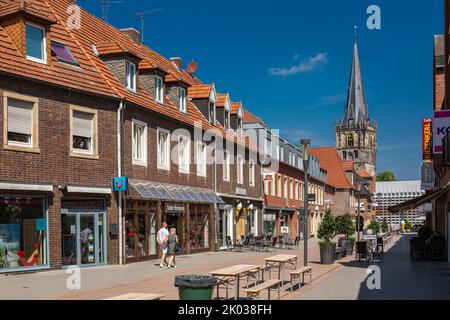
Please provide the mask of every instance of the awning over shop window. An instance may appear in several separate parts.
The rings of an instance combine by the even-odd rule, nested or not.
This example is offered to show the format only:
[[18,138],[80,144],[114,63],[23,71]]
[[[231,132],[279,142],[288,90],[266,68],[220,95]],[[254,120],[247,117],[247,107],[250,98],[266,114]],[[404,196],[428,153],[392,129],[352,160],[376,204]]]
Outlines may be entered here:
[[26,183],[6,182],[0,182],[0,190],[8,190],[29,191],[34,191],[49,192],[53,192],[53,185],[51,184],[30,184]]
[[438,198],[445,193],[450,190],[450,181],[449,183],[443,187],[430,193],[426,194],[422,196],[405,202],[395,206],[389,207],[388,210],[393,213],[396,213],[401,211],[405,211],[409,210],[414,209],[422,205],[430,202]]
[[171,185],[152,182],[131,180],[130,184],[143,199],[154,200],[160,200],[178,202],[185,202],[206,203],[210,204],[215,203],[220,204],[224,204],[224,201],[212,191],[204,189]]
[[86,186],[70,185],[66,185],[65,188],[66,189],[68,193],[74,193],[95,194],[106,194],[108,195],[112,193],[111,187],[106,187]]

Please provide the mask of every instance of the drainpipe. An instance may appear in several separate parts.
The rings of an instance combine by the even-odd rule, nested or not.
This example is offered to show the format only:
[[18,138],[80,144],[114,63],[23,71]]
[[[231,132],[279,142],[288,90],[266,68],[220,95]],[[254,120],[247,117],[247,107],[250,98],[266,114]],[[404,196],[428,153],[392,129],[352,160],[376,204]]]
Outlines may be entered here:
[[[117,152],[118,162],[117,164],[118,168],[118,177],[122,176],[123,172],[123,140],[122,136],[123,132],[123,112],[126,106],[126,101],[121,101],[117,113],[117,144],[118,148]],[[119,198],[118,204],[119,203],[118,209],[119,217],[119,265],[123,265],[123,242],[124,238],[123,217],[123,192],[119,190],[118,194]]]

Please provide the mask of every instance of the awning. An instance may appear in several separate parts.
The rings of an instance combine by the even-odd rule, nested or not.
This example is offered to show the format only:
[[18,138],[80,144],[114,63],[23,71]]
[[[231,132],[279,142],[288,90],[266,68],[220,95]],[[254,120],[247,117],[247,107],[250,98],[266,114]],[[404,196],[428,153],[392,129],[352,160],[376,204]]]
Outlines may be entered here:
[[212,204],[214,203],[221,204],[225,203],[217,194],[210,190],[204,189],[180,186],[159,183],[153,182],[130,180],[130,184],[139,194],[143,199],[154,200],[159,200],[179,202],[184,202],[205,203]]
[[392,213],[396,213],[401,211],[405,211],[409,210],[414,209],[426,203],[428,203],[438,198],[445,193],[450,190],[450,182],[443,187],[432,192],[416,198],[405,202],[395,206],[389,207],[388,210]]
[[66,189],[68,193],[73,193],[94,194],[111,194],[112,192],[111,187],[106,187],[86,186],[70,185],[66,185],[65,188]]
[[5,182],[0,182],[0,190],[9,190],[28,191],[32,191],[49,192],[53,192],[53,185],[51,184],[31,184],[27,183]]

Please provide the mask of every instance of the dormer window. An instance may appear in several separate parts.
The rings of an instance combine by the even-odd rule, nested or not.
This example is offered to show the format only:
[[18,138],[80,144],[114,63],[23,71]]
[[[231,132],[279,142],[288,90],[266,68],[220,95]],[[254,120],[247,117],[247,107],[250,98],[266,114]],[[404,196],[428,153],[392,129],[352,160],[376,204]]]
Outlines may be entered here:
[[225,130],[228,130],[230,127],[230,114],[226,109],[224,112],[224,126]]
[[136,91],[136,64],[135,64],[131,62],[127,61],[126,66],[126,81],[127,81],[126,85],[127,89],[131,90],[132,91]]
[[56,56],[59,62],[60,62],[73,65],[78,66],[77,60],[75,58],[71,52],[65,44],[54,41],[51,41],[51,47],[52,55]]
[[242,118],[238,118],[237,131],[238,134],[241,138],[243,134],[243,122]]
[[45,28],[39,25],[27,21],[26,26],[26,55],[27,59],[33,61],[46,64],[47,59],[46,54],[46,32]]
[[216,120],[215,103],[211,101],[209,103],[209,119],[210,123],[215,124]]
[[156,101],[160,103],[164,103],[164,85],[163,80],[161,77],[157,76],[155,78],[155,88],[156,92],[155,97]]
[[179,88],[179,100],[180,98],[179,105],[180,111],[186,113],[187,111],[187,98],[186,89],[182,88]]

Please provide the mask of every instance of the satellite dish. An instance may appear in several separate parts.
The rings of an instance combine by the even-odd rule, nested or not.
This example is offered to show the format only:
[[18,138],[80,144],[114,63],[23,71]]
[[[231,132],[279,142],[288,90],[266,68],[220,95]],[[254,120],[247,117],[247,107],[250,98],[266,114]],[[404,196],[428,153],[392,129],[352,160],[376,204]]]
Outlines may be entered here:
[[187,66],[187,72],[191,74],[192,75],[196,72],[198,68],[198,64],[193,59]]

